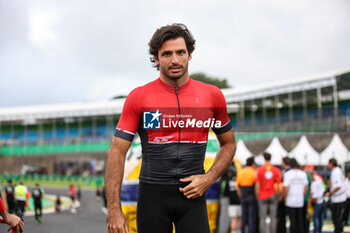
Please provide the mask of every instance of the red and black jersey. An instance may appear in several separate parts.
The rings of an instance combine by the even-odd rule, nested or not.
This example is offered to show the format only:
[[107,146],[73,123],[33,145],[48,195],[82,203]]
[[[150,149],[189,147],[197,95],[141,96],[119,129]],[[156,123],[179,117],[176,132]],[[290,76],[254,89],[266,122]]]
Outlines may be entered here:
[[167,85],[159,78],[149,83],[135,89],[129,94],[124,104],[123,110],[114,136],[127,140],[132,141],[137,131],[140,136],[142,148],[142,164],[139,178],[141,182],[156,184],[177,184],[181,182],[178,179],[197,174],[203,174],[204,170],[203,165],[209,128],[211,128],[217,134],[221,134],[229,131],[232,127],[228,118],[225,99],[220,89],[214,86],[197,81],[190,78],[188,82],[180,87],[175,87]]
[[5,205],[0,197],[0,213],[3,213],[6,209]]

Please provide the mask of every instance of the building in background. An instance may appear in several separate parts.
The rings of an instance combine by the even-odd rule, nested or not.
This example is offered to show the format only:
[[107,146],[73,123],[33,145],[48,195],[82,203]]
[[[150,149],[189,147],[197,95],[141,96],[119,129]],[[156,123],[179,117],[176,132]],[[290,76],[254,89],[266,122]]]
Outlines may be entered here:
[[[124,99],[116,99],[111,101],[59,104],[0,108],[0,173],[20,173],[21,169],[37,173],[60,174],[72,175],[77,174],[94,175],[103,173],[106,153],[123,107]],[[299,139],[301,135],[318,132],[317,136],[338,133],[342,135],[343,143],[348,146],[349,142],[348,133],[350,123],[348,116],[350,112],[350,71],[345,71],[292,80],[279,84],[260,86],[254,86],[244,89],[224,89],[223,92],[226,99],[231,122],[234,127],[238,139],[243,139],[247,144],[252,154],[257,155],[262,152],[256,139],[271,141],[272,137],[277,136],[282,139],[287,137],[288,145],[282,143],[287,151],[298,143],[293,142]],[[330,142],[315,139],[317,146],[323,150]],[[137,149],[131,151],[128,156],[140,157],[141,152]],[[252,139],[254,148],[249,147],[249,143]],[[137,142],[134,146],[138,146]]]

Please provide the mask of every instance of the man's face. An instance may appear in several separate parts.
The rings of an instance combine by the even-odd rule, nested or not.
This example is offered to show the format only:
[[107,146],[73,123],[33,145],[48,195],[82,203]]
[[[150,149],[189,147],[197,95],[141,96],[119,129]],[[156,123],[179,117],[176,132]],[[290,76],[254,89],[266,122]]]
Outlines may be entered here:
[[333,167],[332,163],[328,163],[327,168],[328,166],[328,169],[332,170],[333,168]]
[[164,42],[158,52],[158,60],[155,56],[155,61],[157,65],[159,65],[160,70],[161,74],[167,78],[174,80],[178,79],[184,76],[184,75],[188,75],[188,63],[191,58],[187,50],[186,44],[184,38],[180,37],[179,38],[168,40]]

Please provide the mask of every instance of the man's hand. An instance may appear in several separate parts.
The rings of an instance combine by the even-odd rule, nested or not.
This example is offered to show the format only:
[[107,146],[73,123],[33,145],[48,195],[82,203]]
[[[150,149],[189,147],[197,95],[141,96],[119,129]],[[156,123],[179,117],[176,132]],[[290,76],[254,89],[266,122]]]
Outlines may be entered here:
[[13,230],[17,231],[15,232],[17,233],[24,230],[24,224],[22,220],[17,216],[13,214],[7,213],[3,220],[4,222],[5,223],[9,225],[9,227],[8,231]]
[[107,225],[108,233],[129,233],[127,223],[125,216],[121,210],[117,211],[109,211],[108,214],[107,221]]
[[206,191],[206,190],[215,182],[208,178],[206,174],[202,174],[204,175],[193,175],[189,177],[181,179],[179,180],[182,182],[192,182],[183,188],[180,188],[180,191],[183,192],[184,196],[189,199],[192,199],[197,198],[203,195]]

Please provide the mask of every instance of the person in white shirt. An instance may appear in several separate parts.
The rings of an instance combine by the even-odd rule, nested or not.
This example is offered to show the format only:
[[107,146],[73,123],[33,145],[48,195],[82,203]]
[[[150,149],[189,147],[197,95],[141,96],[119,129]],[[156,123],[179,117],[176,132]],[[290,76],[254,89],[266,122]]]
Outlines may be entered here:
[[284,174],[284,178],[283,183],[284,188],[283,193],[284,193],[285,203],[290,220],[290,232],[294,232],[303,233],[305,232],[302,213],[303,213],[304,198],[307,192],[308,187],[308,183],[307,176],[305,172],[299,169],[299,165],[296,159],[292,158],[290,160],[290,165],[291,169]]
[[324,214],[326,203],[326,198],[324,197],[325,189],[322,179],[314,174],[314,170],[310,172],[310,176],[312,181],[311,186],[311,196],[314,201],[314,211],[313,215],[314,229],[314,233],[322,233],[322,228],[323,224]]
[[350,170],[349,172],[348,170],[347,175],[345,182],[345,187],[347,198],[344,211],[343,219],[344,225],[349,225],[348,220],[350,208]]
[[344,174],[343,174],[342,170],[338,167],[337,166],[337,160],[333,158],[329,160],[328,167],[331,171],[331,185],[330,192],[326,192],[326,196],[331,198],[331,203],[332,203],[331,207],[332,213],[332,220],[335,228],[334,233],[339,233],[343,232],[342,215],[342,213],[344,209],[344,205],[347,197],[346,196],[346,191],[344,186],[345,180]]

